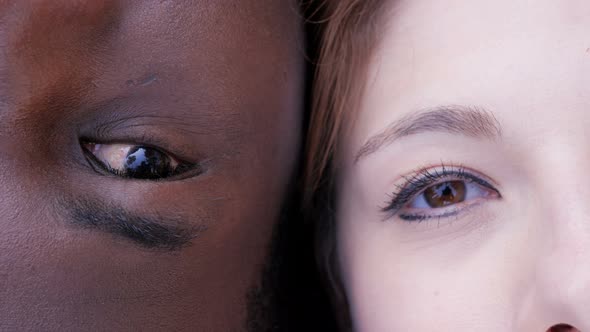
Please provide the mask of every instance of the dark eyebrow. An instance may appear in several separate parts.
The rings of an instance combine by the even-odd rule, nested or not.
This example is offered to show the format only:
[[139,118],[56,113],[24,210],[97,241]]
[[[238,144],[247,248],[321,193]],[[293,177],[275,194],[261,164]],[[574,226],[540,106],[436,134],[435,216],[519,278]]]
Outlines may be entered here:
[[162,217],[162,216],[153,217],[141,216],[130,212],[119,206],[104,204],[88,199],[77,198],[70,202],[61,202],[69,218],[76,225],[87,228],[93,228],[108,233],[126,238],[145,248],[174,251],[190,245],[192,239],[206,230],[205,225],[194,226],[177,216]]
[[368,139],[366,143],[360,148],[355,157],[355,163],[361,159],[400,138],[427,132],[444,132],[463,135],[471,137],[493,139],[500,138],[502,134],[501,125],[492,113],[480,107],[470,106],[441,106],[421,111],[416,114],[412,114],[392,123],[384,130]]

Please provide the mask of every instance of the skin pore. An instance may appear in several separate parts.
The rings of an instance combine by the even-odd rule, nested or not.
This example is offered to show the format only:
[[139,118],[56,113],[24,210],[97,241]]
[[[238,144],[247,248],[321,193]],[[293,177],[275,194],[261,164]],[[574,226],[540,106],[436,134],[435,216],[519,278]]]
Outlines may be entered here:
[[242,331],[250,315],[249,329],[266,331],[268,315],[248,306],[248,297],[260,304],[260,284],[271,238],[298,157],[303,94],[304,62],[301,18],[296,3],[264,0],[182,1],[127,1],[38,0],[32,1],[0,1],[0,234],[0,330],[167,330]]
[[590,331],[590,209],[587,201],[590,196],[587,173],[590,163],[588,128],[590,124],[590,3],[582,0],[563,2],[543,1],[419,0],[415,1],[390,1],[379,23],[382,27],[379,43],[372,54],[359,107],[353,111],[350,130],[339,145],[336,214],[336,231],[339,269],[356,331]]

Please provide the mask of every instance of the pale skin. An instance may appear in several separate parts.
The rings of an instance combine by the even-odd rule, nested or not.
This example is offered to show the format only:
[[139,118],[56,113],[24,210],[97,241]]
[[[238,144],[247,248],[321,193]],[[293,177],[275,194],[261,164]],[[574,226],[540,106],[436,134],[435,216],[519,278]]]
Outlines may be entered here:
[[[559,324],[569,324],[567,331],[590,331],[590,187],[588,183],[590,135],[590,3],[586,1],[462,0],[392,1],[381,23],[383,34],[370,62],[364,93],[348,136],[337,153],[341,169],[338,179],[337,230],[340,271],[356,331],[546,331]],[[424,170],[440,176],[430,186],[450,181],[462,182],[468,189],[464,200],[444,207],[425,206],[423,190],[415,193],[393,211],[384,211],[407,184],[408,177],[423,176]]]

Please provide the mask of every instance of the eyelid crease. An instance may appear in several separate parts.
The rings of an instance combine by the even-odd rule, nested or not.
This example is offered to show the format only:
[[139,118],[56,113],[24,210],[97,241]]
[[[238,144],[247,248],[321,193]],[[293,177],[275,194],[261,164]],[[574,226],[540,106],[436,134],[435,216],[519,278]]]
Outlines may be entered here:
[[128,123],[132,125],[137,124],[144,126],[154,126],[167,125],[174,126],[174,129],[187,134],[202,135],[208,135],[215,134],[221,131],[230,132],[238,135],[241,127],[242,112],[235,110],[225,110],[221,112],[214,104],[200,102],[196,104],[185,104],[177,101],[171,104],[167,102],[169,95],[146,95],[124,94],[100,101],[86,107],[83,113],[101,115],[93,120],[98,124],[97,128],[106,133],[115,130]]
[[[122,117],[117,119],[102,123],[96,128],[97,135],[102,136],[108,136],[112,131],[137,127],[160,126],[170,125],[177,126],[179,131],[192,134],[198,134],[199,132],[193,130],[189,130],[182,127],[188,127],[186,121],[179,117],[156,115],[128,115],[130,116]],[[135,120],[153,120],[141,123],[137,122],[132,122]]]
[[[160,98],[155,96],[118,96],[113,98],[99,102],[87,108],[84,113],[93,114],[102,114],[103,116],[96,118],[94,122],[99,124],[94,128],[98,135],[110,135],[110,132],[118,129],[125,124],[147,126],[151,126],[172,125],[177,130],[190,134],[206,134],[212,131],[211,125],[206,126],[218,117],[217,113],[211,111],[206,108],[200,109],[200,112],[195,112],[185,106],[175,106],[174,110],[162,111],[161,106],[159,102]],[[195,130],[196,128],[203,129],[203,131]],[[142,120],[143,123],[136,123]]]
[[[80,140],[108,144],[124,143],[150,146],[167,152],[180,159],[194,163],[205,157],[195,148],[199,145],[195,143],[202,135],[210,135],[196,130],[189,120],[177,116],[150,114],[133,114],[131,109],[131,114],[119,114],[102,117],[94,117],[79,133]],[[127,111],[123,108],[122,112]]]

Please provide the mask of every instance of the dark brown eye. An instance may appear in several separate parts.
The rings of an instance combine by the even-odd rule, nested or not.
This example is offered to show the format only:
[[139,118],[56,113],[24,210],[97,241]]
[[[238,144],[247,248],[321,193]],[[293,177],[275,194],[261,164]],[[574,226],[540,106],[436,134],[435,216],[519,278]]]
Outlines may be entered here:
[[465,201],[466,195],[466,185],[464,181],[451,181],[447,182],[444,182],[427,188],[423,194],[426,201],[430,208],[440,208],[459,203]]
[[135,146],[129,150],[125,160],[124,170],[125,174],[130,177],[140,179],[155,179],[168,177],[175,171],[171,167],[171,158],[158,150],[152,148],[140,146]]
[[151,147],[139,145],[123,144],[106,144],[84,143],[83,146],[87,152],[91,155],[91,161],[110,173],[123,177],[136,179],[153,180],[162,179],[179,174],[187,170],[190,166],[177,160],[168,154],[158,149]]

